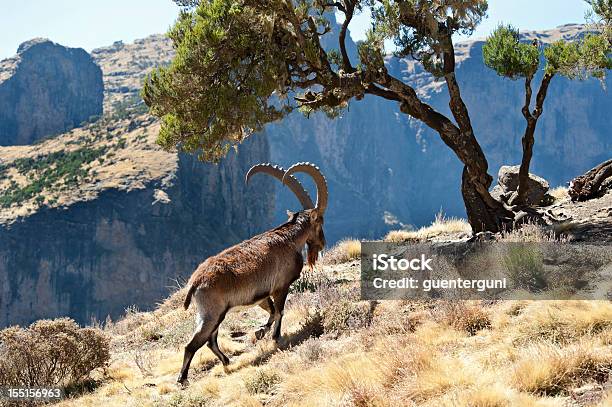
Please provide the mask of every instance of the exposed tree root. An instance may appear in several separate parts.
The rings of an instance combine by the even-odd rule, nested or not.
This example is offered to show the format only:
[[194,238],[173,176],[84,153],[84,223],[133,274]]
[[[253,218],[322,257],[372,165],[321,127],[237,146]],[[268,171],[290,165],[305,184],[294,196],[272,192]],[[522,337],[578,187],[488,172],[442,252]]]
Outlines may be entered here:
[[612,189],[612,158],[585,173],[573,179],[570,183],[568,193],[573,201],[583,201],[598,197],[602,195],[608,190]]

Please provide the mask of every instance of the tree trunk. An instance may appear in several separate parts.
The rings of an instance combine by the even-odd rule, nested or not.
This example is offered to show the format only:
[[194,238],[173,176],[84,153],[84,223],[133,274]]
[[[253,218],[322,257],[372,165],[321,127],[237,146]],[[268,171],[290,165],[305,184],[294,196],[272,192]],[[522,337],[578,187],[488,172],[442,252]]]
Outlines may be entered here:
[[437,132],[444,143],[452,150],[464,165],[462,180],[462,193],[469,222],[475,234],[486,230],[495,233],[502,231],[513,219],[513,213],[506,209],[503,204],[492,197],[488,191],[493,179],[488,173],[488,165],[485,155],[474,134],[466,105],[463,102],[454,72],[454,56],[450,34],[448,40],[449,48],[445,55],[445,78],[450,96],[449,107],[457,124],[452,121],[421,100],[413,88],[383,70],[376,80],[384,89],[367,89],[371,93],[375,93],[388,99],[400,102],[400,111],[421,121],[426,125]]
[[523,154],[519,172],[519,184],[516,198],[510,204],[518,204],[522,205],[526,204],[526,198],[527,194],[530,162],[531,162],[535,140],[534,136],[538,120],[543,111],[543,106],[549,85],[554,75],[546,73],[542,79],[538,93],[536,97],[536,104],[533,112],[529,111],[532,93],[531,84],[532,77],[527,77],[525,83],[525,89],[526,93],[525,104],[522,111],[527,123],[524,135],[521,141],[523,150]]
[[528,190],[529,169],[533,153],[535,126],[537,122],[534,118],[533,124],[529,123],[521,141],[523,150],[523,153],[521,163],[519,170],[519,183],[516,198],[511,204],[525,204]]
[[474,233],[487,231],[495,233],[511,228],[513,219],[513,213],[506,209],[501,202],[493,200],[493,206],[479,191],[475,184],[471,182],[467,167],[463,168],[461,190],[469,223]]
[[605,190],[612,188],[612,182],[605,183],[606,179],[612,179],[612,158],[585,173],[573,179],[570,183],[568,193],[573,201],[583,201],[600,196]]

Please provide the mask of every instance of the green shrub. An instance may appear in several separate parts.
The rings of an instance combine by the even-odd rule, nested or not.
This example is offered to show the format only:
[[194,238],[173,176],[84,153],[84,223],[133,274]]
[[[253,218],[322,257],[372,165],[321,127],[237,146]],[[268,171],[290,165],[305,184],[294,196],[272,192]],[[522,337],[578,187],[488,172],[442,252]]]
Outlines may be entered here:
[[546,289],[548,285],[542,255],[536,244],[509,244],[506,254],[503,257],[503,262],[509,278],[515,288],[523,288],[532,291],[540,291]]
[[0,207],[9,207],[13,204],[22,202],[31,199],[52,186],[62,180],[68,185],[75,185],[88,175],[88,171],[81,167],[97,159],[106,153],[107,147],[95,148],[84,147],[73,151],[67,152],[63,150],[54,152],[47,155],[34,158],[19,158],[12,163],[19,173],[35,179],[29,184],[22,187],[13,182],[9,187],[0,197]]

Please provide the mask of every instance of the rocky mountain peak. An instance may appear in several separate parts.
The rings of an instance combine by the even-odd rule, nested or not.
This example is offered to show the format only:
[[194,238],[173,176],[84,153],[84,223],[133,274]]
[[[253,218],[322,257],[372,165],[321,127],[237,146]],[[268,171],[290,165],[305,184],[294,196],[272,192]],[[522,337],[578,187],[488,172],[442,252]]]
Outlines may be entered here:
[[47,38],[45,38],[37,37],[24,42],[20,44],[17,50],[17,54],[20,55],[24,53],[32,48],[37,46],[40,45],[45,44],[53,46],[58,44],[54,43]]
[[65,132],[102,113],[103,93],[104,88],[101,69],[87,52],[80,48],[68,48],[43,38],[36,38],[20,44],[16,56],[0,62],[0,145],[21,145],[30,144],[45,137]]

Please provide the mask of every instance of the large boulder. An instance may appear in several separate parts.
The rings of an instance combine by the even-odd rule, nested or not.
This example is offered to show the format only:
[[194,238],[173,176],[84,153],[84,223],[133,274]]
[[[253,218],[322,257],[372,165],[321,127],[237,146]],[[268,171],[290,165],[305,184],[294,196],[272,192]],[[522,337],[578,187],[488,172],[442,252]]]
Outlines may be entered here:
[[[519,172],[520,166],[502,166],[498,173],[498,185],[493,188],[492,193],[493,196],[504,201],[508,202],[518,189],[519,181]],[[549,183],[541,177],[530,173],[528,180],[527,204],[532,205],[541,205],[548,202],[547,193],[549,189]]]

